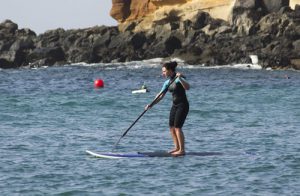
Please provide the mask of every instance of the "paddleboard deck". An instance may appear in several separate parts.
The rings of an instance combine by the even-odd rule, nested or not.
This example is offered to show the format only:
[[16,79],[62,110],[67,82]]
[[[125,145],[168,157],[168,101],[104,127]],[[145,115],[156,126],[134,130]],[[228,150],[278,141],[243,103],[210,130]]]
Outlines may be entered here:
[[[100,158],[116,159],[123,158],[138,158],[157,157],[173,157],[175,156],[165,151],[146,152],[142,152],[126,153],[115,153],[109,152],[101,153],[97,153],[87,150],[86,149],[86,153],[95,157]],[[186,155],[184,156],[211,156],[222,155],[222,153],[216,152],[188,152],[184,154]]]

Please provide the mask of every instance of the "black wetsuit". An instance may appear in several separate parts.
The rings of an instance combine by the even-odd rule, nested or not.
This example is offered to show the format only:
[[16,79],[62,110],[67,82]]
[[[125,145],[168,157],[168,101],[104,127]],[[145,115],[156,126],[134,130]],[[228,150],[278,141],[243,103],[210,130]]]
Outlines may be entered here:
[[[169,86],[168,91],[172,93],[173,100],[173,104],[171,110],[170,109],[169,125],[170,127],[181,128],[182,128],[186,118],[189,111],[189,102],[188,102],[184,87],[183,87],[178,78],[177,78],[175,82]],[[162,90],[166,90],[166,88],[171,80],[175,78],[175,74],[174,77],[166,81],[163,86]],[[182,77],[181,80],[185,80]]]

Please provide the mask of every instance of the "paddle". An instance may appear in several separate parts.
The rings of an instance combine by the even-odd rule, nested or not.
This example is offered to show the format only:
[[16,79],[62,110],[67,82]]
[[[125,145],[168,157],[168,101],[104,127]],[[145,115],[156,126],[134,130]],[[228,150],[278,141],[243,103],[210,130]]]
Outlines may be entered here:
[[[136,123],[147,111],[146,108],[139,116],[131,125],[122,135],[116,143],[115,142],[114,148],[116,148],[120,141],[128,132]],[[152,107],[162,94],[166,93],[169,87],[177,78],[177,76],[172,80],[171,80],[165,89],[165,90],[160,93],[159,94],[149,105],[151,107]]]

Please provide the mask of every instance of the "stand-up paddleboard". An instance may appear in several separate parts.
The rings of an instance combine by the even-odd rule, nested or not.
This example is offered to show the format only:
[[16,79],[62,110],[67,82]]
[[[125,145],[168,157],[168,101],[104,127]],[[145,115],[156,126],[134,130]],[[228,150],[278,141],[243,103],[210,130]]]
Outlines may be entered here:
[[[173,157],[175,156],[165,151],[147,152],[143,152],[125,153],[117,153],[109,152],[101,153],[97,153],[87,150],[85,152],[95,157],[102,158],[114,159],[125,158],[138,158],[157,157]],[[186,155],[184,156],[211,156],[222,155],[222,153],[216,152],[188,152],[184,154]]]
[[86,151],[87,153],[95,157],[102,158],[114,159],[123,158],[128,158],[141,157],[145,157],[145,155],[136,153],[112,153],[108,152],[104,153],[97,153],[87,150]]

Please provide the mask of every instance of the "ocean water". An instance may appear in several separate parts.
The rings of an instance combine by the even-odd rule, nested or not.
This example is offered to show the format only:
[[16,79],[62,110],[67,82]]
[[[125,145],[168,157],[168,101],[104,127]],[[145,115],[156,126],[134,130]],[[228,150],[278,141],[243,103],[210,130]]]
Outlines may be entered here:
[[[186,152],[219,152],[223,155],[207,156],[193,156],[157,158],[141,158],[112,160],[95,158],[89,155],[84,151],[105,152],[112,152],[115,143],[123,133],[143,111],[145,105],[150,103],[161,88],[165,78],[161,78],[159,62],[132,62],[125,64],[109,64],[79,65],[33,69],[16,69],[0,70],[0,185],[1,195],[300,195],[300,72],[291,70],[281,71],[272,71],[251,69],[241,66],[219,68],[221,67],[181,66],[177,70],[184,73],[192,88],[187,92],[190,103],[190,112],[183,128],[186,140]],[[145,114],[120,142],[115,152],[126,152],[170,150],[173,146],[168,127],[168,116],[171,105],[171,97],[169,93],[164,99]],[[144,94],[132,94],[131,91],[140,87],[144,82],[151,92]],[[98,78],[104,79],[105,87],[101,89],[94,89],[93,81]]]

